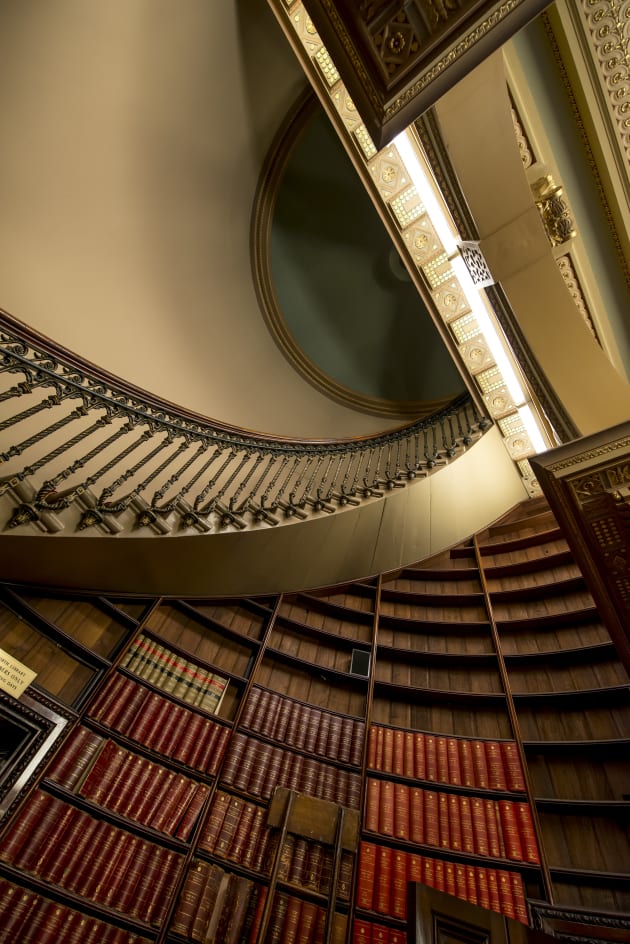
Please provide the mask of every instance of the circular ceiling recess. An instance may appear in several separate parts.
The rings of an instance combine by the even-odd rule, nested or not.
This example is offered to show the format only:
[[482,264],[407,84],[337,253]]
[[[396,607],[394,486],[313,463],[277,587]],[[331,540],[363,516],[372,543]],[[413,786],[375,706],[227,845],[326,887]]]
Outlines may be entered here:
[[465,389],[461,376],[359,178],[332,125],[312,92],[290,113],[265,161],[255,203],[252,228],[252,259],[257,292],[263,313],[275,340],[296,369],[322,391],[352,407],[387,416],[422,416],[441,408]]

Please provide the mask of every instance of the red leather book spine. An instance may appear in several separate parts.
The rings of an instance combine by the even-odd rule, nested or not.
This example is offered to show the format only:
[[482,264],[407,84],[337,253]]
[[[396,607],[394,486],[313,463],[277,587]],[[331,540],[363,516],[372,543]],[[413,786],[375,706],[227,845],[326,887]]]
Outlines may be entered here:
[[22,863],[22,867],[46,879],[52,864],[56,862],[60,847],[67,851],[72,839],[76,840],[78,830],[85,817],[82,812],[71,806],[66,806],[60,812],[53,826],[41,840],[39,844],[39,853],[35,859],[30,858]]
[[461,863],[454,863],[455,879],[455,893],[457,897],[467,901],[468,890],[467,886],[466,869],[465,865]]
[[309,753],[316,753],[317,734],[321,721],[321,713],[319,709],[310,706],[309,711],[309,717],[303,749]]
[[426,780],[432,782],[436,782],[438,778],[437,757],[437,749],[436,738],[431,735],[425,735],[425,746]]
[[72,808],[56,798],[51,798],[51,802],[47,804],[40,817],[32,823],[31,830],[13,858],[13,863],[19,868],[25,871],[33,871],[41,857],[45,855],[49,848],[48,844],[50,837],[54,836],[58,828],[59,821],[68,817]]
[[372,940],[373,944],[389,944],[389,929],[383,925],[374,924],[372,930]]
[[179,733],[177,741],[173,746],[169,756],[181,763],[188,764],[190,759],[193,755],[199,742],[205,735],[206,727],[210,722],[197,713],[192,711],[187,711],[185,724]]
[[485,743],[489,781],[489,788],[504,791],[508,790],[506,775],[503,765],[503,761],[501,749],[498,742],[490,741]]
[[414,732],[410,731],[404,731],[404,749],[403,772],[404,776],[410,779],[415,779],[415,753]]
[[352,936],[352,944],[372,944],[372,939],[371,932],[372,926],[369,922],[355,918],[353,923]]
[[138,819],[137,812],[141,804],[142,799],[150,789],[156,772],[156,765],[145,758],[132,754],[129,766],[125,771],[125,780],[120,785],[114,796],[109,797],[106,804],[107,808],[124,816],[139,822],[144,822]]
[[448,749],[447,739],[444,737],[437,737],[435,740],[436,747],[437,767],[437,779],[439,783],[449,783]]
[[136,685],[132,680],[116,672],[109,677],[89,709],[89,715],[107,727],[113,727],[113,723],[118,715],[122,712],[127,702],[136,690]]
[[376,869],[376,854],[377,846],[372,843],[360,842],[359,865],[357,889],[357,904],[359,908],[366,910],[373,910],[373,904]]
[[206,932],[212,916],[219,903],[218,899],[221,887],[225,885],[227,878],[222,869],[212,864],[205,874],[205,880],[195,907],[190,935],[195,941],[204,941],[206,937]]
[[490,894],[489,891],[487,870],[482,867],[477,867],[475,870],[476,876],[477,898],[479,906],[488,910],[491,908]]
[[424,821],[425,843],[436,847],[440,845],[439,818],[439,808],[437,795],[434,791],[428,790],[424,792]]
[[129,907],[129,913],[140,920],[150,924],[155,924],[159,923],[157,916],[158,912],[158,903],[163,894],[163,890],[170,873],[170,867],[174,858],[179,858],[170,850],[153,846],[147,858],[143,874],[134,891],[132,900]]
[[391,892],[393,857],[393,850],[385,846],[376,846],[376,874],[374,890],[374,899],[373,906],[375,911],[381,914],[391,914]]
[[152,827],[164,832],[169,835],[174,835],[196,791],[197,784],[183,776],[178,776],[176,780],[177,785],[167,795],[161,814],[151,822]]
[[256,806],[253,820],[249,836],[242,855],[241,864],[246,868],[251,869],[255,860],[265,826],[266,822],[266,809]]
[[495,802],[489,799],[483,801],[485,813],[489,850],[490,856],[497,858],[503,858],[504,852],[499,832],[498,811]]
[[293,834],[288,833],[285,837],[279,856],[279,861],[278,880],[282,882],[288,883],[293,858],[296,839],[297,837]]
[[182,736],[188,725],[189,719],[193,713],[180,705],[172,705],[170,711],[162,728],[160,735],[156,740],[154,746],[155,751],[167,757],[171,757],[179,740]]
[[423,780],[427,780],[426,770],[425,735],[421,732],[414,732],[414,759],[415,775],[416,779]]
[[219,728],[219,734],[212,755],[204,768],[208,774],[215,775],[220,767],[230,739],[231,729],[222,725],[217,727]]
[[450,822],[449,819],[449,798],[447,793],[438,793],[438,816],[439,824],[440,848],[451,848]]
[[507,858],[518,861],[523,861],[523,853],[520,840],[518,823],[515,806],[511,801],[499,801],[498,805],[500,814],[500,819],[504,845]]
[[74,859],[70,864],[64,882],[64,887],[84,897],[89,897],[89,891],[96,886],[100,874],[110,854],[112,845],[117,833],[114,827],[103,821],[98,821],[96,827],[92,833],[92,839],[89,855],[81,860]]
[[241,862],[246,846],[249,841],[252,827],[255,817],[257,807],[253,804],[246,802],[238,820],[232,841],[227,853],[227,857],[232,861],[239,863]]
[[375,770],[384,771],[383,762],[384,740],[385,736],[385,730],[383,726],[378,726],[376,730],[376,747]]
[[436,859],[433,866],[434,874],[434,889],[441,891],[447,891],[446,885],[445,864],[444,860]]
[[322,757],[326,756],[326,750],[330,726],[330,716],[329,712],[321,711],[316,734],[315,752],[318,756]]
[[302,773],[302,769],[306,758],[299,754],[293,754],[287,751],[285,753],[287,766],[285,785],[288,789],[298,792],[300,785]]
[[325,850],[323,845],[318,842],[313,842],[308,845],[305,875],[304,880],[304,886],[318,892],[321,887],[325,855]]
[[212,806],[209,817],[200,835],[199,844],[200,848],[211,853],[214,852],[222,825],[230,805],[231,798],[229,794],[221,791],[217,791],[212,802]]
[[185,937],[191,937],[194,920],[200,903],[203,897],[204,890],[211,869],[216,867],[207,862],[197,860],[192,863],[189,870],[181,893],[179,897],[170,930]]
[[30,925],[28,940],[40,944],[57,944],[61,937],[62,925],[65,921],[68,913],[66,908],[62,908],[57,902],[47,901],[34,914]]
[[384,728],[383,741],[383,751],[382,770],[389,773],[393,772],[394,739],[394,730],[388,727]]
[[33,834],[47,809],[53,805],[53,798],[38,789],[21,808],[14,821],[10,826],[8,831],[5,831],[0,848],[0,859],[10,863],[14,863],[24,845],[33,841]]
[[[253,731],[260,732],[262,729],[262,725],[267,711],[267,707],[270,701],[272,693],[265,689],[259,689],[255,689],[260,692],[260,697],[256,704],[254,713],[252,717],[250,726]],[[294,710],[296,704],[292,702]]]
[[[457,799],[457,804],[459,807],[459,820],[461,827],[461,846],[462,852],[476,852],[475,843],[475,837],[472,818],[472,809],[470,797],[460,795]],[[481,807],[481,812],[483,816],[483,807]],[[486,855],[489,853],[480,853]]]
[[500,913],[502,912],[497,874],[496,870],[488,868],[486,871],[487,875],[490,904],[490,909]]
[[379,832],[384,835],[394,836],[394,782],[383,780],[380,785]]
[[406,920],[407,910],[407,857],[404,852],[397,850],[393,850],[392,855],[393,860],[392,867],[392,883],[391,906],[391,914],[396,918],[402,920]]
[[159,716],[161,710],[168,706],[168,702],[156,693],[148,693],[139,684],[136,688],[141,690],[147,696],[142,705],[142,710],[136,713],[134,717],[127,726],[127,730],[123,732],[130,738],[144,745],[148,745],[150,733],[154,727],[156,718]]
[[485,748],[485,742],[477,740],[472,742],[473,761],[475,782],[475,786],[487,789],[489,786],[489,775],[487,763],[487,758]]
[[437,888],[435,881],[435,860],[426,856],[422,856],[423,876],[423,883],[432,888]]
[[[466,798],[460,798],[460,803],[462,819],[462,823],[466,822],[466,842],[468,842],[471,834],[473,842],[472,848],[465,847],[466,852],[472,851],[479,855],[487,856],[490,855],[489,841],[484,802],[481,798],[475,797],[470,799]],[[471,817],[470,829],[471,833],[468,832],[468,816]],[[466,812],[463,810],[466,806]]]
[[281,934],[280,944],[297,944],[297,933],[300,920],[300,916],[302,905],[302,901],[290,895]]
[[455,738],[447,738],[447,745],[448,773],[448,779],[451,784],[458,785],[462,785],[462,776],[459,751],[459,740]]
[[467,900],[473,904],[478,905],[479,901],[478,900],[476,875],[476,871],[475,867],[469,865],[465,866],[467,891]]
[[315,931],[315,927],[317,915],[317,906],[314,902],[303,901],[301,905],[300,918],[295,939],[295,944],[312,944]]
[[104,743],[104,746],[79,790],[79,794],[97,803],[102,803],[107,796],[110,788],[127,755],[126,751],[118,746],[115,742],[109,740]]
[[111,673],[90,702],[86,713],[91,717],[97,719],[101,719],[101,714],[105,706],[110,704],[110,700],[117,701],[117,694],[123,689],[124,683],[128,682],[127,678],[115,671]]
[[236,877],[235,888],[235,894],[224,938],[224,944],[237,944],[241,940],[244,933],[246,923],[255,886],[252,880],[240,877]]
[[277,749],[270,744],[256,741],[250,739],[239,770],[234,781],[235,787],[254,796],[264,795],[265,788],[270,777],[269,772],[274,753]]
[[[249,944],[257,944],[265,906],[268,890],[266,887],[258,887],[256,904],[251,927],[248,934],[244,939]],[[275,911],[279,911],[279,901],[277,901]],[[268,928],[271,930],[271,923]],[[286,900],[286,896],[282,896]]]
[[522,851],[525,861],[536,864],[540,864],[540,860],[533,821],[530,806],[526,803],[513,803],[512,806],[516,812],[518,829],[520,835]]
[[[349,901],[352,889],[352,883],[354,859],[354,855],[349,852],[342,852],[338,879],[337,894],[340,899],[344,901]],[[330,868],[332,871],[332,854],[330,857]],[[325,893],[326,886],[322,883],[322,888]]]
[[448,861],[443,862],[444,874],[444,889],[448,894],[456,896],[457,894],[456,876],[454,863]]
[[169,789],[176,776],[174,772],[159,765],[155,765],[154,773],[147,790],[141,795],[136,798],[136,805],[134,811],[134,818],[149,826],[163,804]]
[[237,830],[238,824],[245,808],[246,804],[245,800],[237,797],[232,797],[230,801],[229,806],[222,823],[214,850],[215,854],[221,857],[227,857]]
[[377,739],[378,733],[378,729],[375,725],[371,725],[369,730],[368,739],[367,765],[368,769],[373,770],[377,769],[376,766]]
[[273,735],[274,739],[284,744],[292,713],[295,709],[295,704],[291,699],[284,697],[281,701],[278,712],[277,724],[276,724]]
[[339,775],[346,773],[347,775],[347,787],[345,792],[346,800],[345,805],[353,809],[358,809],[360,805],[361,791],[361,779],[360,775],[352,772],[346,772],[339,770]]
[[103,743],[103,738],[84,727],[80,726],[74,729],[69,738],[61,748],[45,772],[45,776],[72,791],[85,774]]
[[411,841],[422,845],[425,841],[424,818],[424,792],[418,788],[412,787],[410,791],[410,827]]
[[264,692],[260,688],[253,686],[250,691],[240,719],[240,726],[256,731],[259,729],[251,726],[256,716],[256,709]]
[[410,794],[409,787],[404,784],[396,783],[394,786],[394,835],[398,838],[408,841],[410,838]]
[[109,879],[99,899],[107,906],[113,908],[119,908],[119,895],[120,887],[124,882],[130,867],[136,856],[141,841],[138,837],[131,835],[126,835],[119,855],[115,864],[115,869],[113,875]]
[[392,765],[393,773],[397,776],[403,776],[404,772],[404,731],[400,729],[396,729],[394,732],[394,739]]
[[71,875],[76,871],[78,864],[86,868],[89,863],[89,857],[84,854],[92,845],[99,822],[86,814],[82,814],[76,824],[76,832],[69,833],[65,840],[59,843],[55,858],[49,867],[46,879],[48,883],[68,887]]
[[500,901],[501,905],[501,912],[509,918],[516,919],[516,913],[514,901],[512,885],[510,877],[510,873],[502,870],[497,870],[496,874]]
[[462,784],[470,787],[475,786],[475,777],[473,756],[472,743],[468,740],[462,739],[458,741]]
[[[350,723],[352,733],[351,738],[349,763],[356,767],[361,767],[363,762],[363,756],[365,736],[365,724],[362,720],[356,719],[347,719]],[[344,760],[340,756],[339,760]]]
[[380,781],[373,778],[367,778],[366,789],[365,822],[365,828],[372,832],[378,832],[380,803]]
[[203,718],[195,713],[191,712],[191,718],[200,719],[201,723],[197,740],[180,760],[189,767],[196,770],[206,771],[207,765],[213,755],[215,746],[220,733],[224,729],[219,725],[207,718]]
[[102,723],[126,735],[129,729],[137,716],[144,713],[149,702],[150,692],[144,687],[129,680],[127,680],[132,690],[130,694],[130,698],[126,700],[121,710],[114,715],[110,724],[106,719],[102,719]]
[[156,925],[161,925],[166,915],[169,905],[169,899],[168,890],[177,886],[184,863],[184,857],[176,852],[166,849],[159,858],[159,880],[153,886],[147,902],[147,912],[149,923]]
[[[230,785],[234,784],[237,775],[241,769],[241,763],[247,750],[251,750],[249,738],[240,732],[233,735],[231,743],[223,767],[221,775],[221,781],[226,784]],[[255,744],[257,742],[250,742]]]
[[508,790],[516,792],[525,792],[526,788],[520,758],[516,744],[511,741],[506,742],[501,742],[501,750],[503,758]]
[[450,848],[457,851],[462,851],[463,847],[463,832],[460,811],[459,796],[452,794],[448,794],[448,811],[450,838]]
[[328,734],[325,753],[328,758],[335,760],[339,759],[339,749],[341,740],[343,720],[341,716],[332,714],[328,717],[330,718]]
[[286,743],[296,747],[303,745],[306,734],[304,719],[306,706],[299,702],[294,701],[291,715],[287,729],[286,739]]
[[321,764],[319,774],[317,795],[325,800],[333,802],[337,802],[341,805],[345,805],[346,802],[347,782],[341,787],[338,781],[338,769],[329,764]]
[[527,905],[524,890],[522,878],[519,873],[513,872],[509,873],[512,889],[514,908],[516,920],[526,925],[529,925],[529,919]]
[[[267,767],[261,794],[263,798],[268,799],[271,797],[279,781],[280,773],[284,759],[284,751],[277,747],[271,747],[271,751],[269,763]],[[251,788],[249,792],[255,792]]]
[[293,854],[291,860],[289,872],[289,883],[296,886],[304,887],[307,870],[307,862],[309,850],[309,845],[306,839],[296,836],[293,848]]
[[4,905],[2,932],[4,936],[0,938],[8,944],[12,942],[18,942],[25,939],[26,935],[22,933],[23,929],[31,927],[33,915],[39,910],[41,899],[34,893],[3,881],[0,887],[0,895]]
[[[172,719],[175,707],[172,701],[165,698],[160,698],[161,703],[152,719],[144,740],[145,745],[155,752],[164,754],[160,746],[160,751],[156,750],[163,742],[163,736],[165,728],[170,733],[171,731]],[[138,740],[137,732],[133,732],[134,739]]]
[[265,712],[261,719],[260,732],[265,738],[273,738],[275,728],[277,721],[278,713],[281,701],[281,694],[274,692],[269,694]]
[[413,854],[407,854],[407,879],[409,882],[424,883],[423,858],[421,855]]
[[314,796],[318,777],[318,766],[317,761],[312,758],[305,758],[302,767],[300,782],[300,791]]
[[102,859],[101,867],[96,874],[92,875],[83,892],[84,896],[100,903],[105,903],[109,895],[110,901],[124,877],[125,872],[118,870],[118,862],[122,858],[128,863],[129,859],[128,852],[129,845],[134,837],[130,834],[112,827],[114,831],[109,835],[105,835],[106,856]]
[[391,927],[388,931],[388,944],[407,944],[407,938],[406,933],[402,931],[397,929],[391,929]]
[[259,843],[257,844],[255,856],[253,860],[252,867],[253,871],[268,874],[273,863],[273,857],[278,844],[278,834],[273,832],[268,828],[264,828],[261,834]]

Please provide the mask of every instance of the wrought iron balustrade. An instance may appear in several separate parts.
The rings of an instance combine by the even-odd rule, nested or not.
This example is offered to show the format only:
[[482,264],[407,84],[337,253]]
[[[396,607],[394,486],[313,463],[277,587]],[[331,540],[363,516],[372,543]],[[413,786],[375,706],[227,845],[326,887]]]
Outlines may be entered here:
[[373,501],[454,459],[490,426],[490,421],[479,415],[469,395],[464,395],[440,412],[399,429],[374,436],[343,441],[303,441],[249,433],[181,410],[108,375],[33,333],[7,315],[0,312],[0,496],[3,529],[27,526],[49,533],[70,530],[114,535],[120,532],[170,534],[272,526]]

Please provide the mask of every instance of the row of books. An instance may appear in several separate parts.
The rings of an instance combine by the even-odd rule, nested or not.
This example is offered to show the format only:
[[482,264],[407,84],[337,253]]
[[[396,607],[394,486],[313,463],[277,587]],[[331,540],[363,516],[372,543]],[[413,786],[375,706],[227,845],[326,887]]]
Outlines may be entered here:
[[159,754],[172,759],[193,769],[211,775],[216,775],[224,754],[230,734],[230,729],[196,712],[179,705],[138,683],[116,672],[108,678],[88,712],[91,717],[107,727],[120,733]]
[[540,859],[530,807],[528,803],[462,795],[413,787],[404,783],[367,778],[365,824],[367,830],[411,842],[480,855],[539,864]]
[[215,864],[194,859],[189,869],[171,925],[170,930],[193,941],[221,944],[236,944],[249,939],[249,930],[253,925],[261,889],[252,880],[225,871]]
[[487,909],[493,910],[526,924],[528,920],[523,882],[520,873],[470,865],[414,854],[369,842],[361,842],[359,856],[359,873],[356,907],[405,921],[407,913],[407,882],[417,882],[458,897]]
[[201,832],[198,847],[203,850],[220,858],[224,858],[256,872],[268,872],[270,858],[275,848],[273,840],[278,838],[267,826],[267,809],[224,792],[217,789],[213,798],[211,811]]
[[375,923],[355,918],[353,924],[352,944],[407,944],[407,936],[405,931],[386,927]]
[[[294,835],[288,834],[281,850],[278,880],[300,888],[308,889],[324,895],[330,895],[332,875],[334,864],[334,853],[332,847]],[[349,901],[352,887],[353,855],[349,852],[345,851],[341,853],[336,894],[337,898],[343,901]]]
[[0,899],[3,903],[3,915],[0,930],[0,944],[52,944],[61,940],[66,944],[148,944],[148,939],[110,925],[24,888],[17,886],[5,879],[0,879]]
[[513,741],[499,741],[475,740],[437,735],[376,725],[371,725],[368,742],[368,768],[411,779],[500,791],[525,792],[525,782],[517,744]]
[[186,841],[198,818],[209,791],[208,787],[127,750],[79,725],[71,734],[56,757],[48,772],[49,779],[114,812],[156,830]]
[[358,809],[360,804],[361,779],[359,774],[321,762],[315,759],[276,747],[267,742],[262,742],[239,732],[232,738],[221,775],[222,783],[249,794],[268,799],[277,786],[283,786],[295,791],[322,798],[344,806]]
[[365,729],[365,725],[362,720],[340,715],[311,706],[271,691],[254,686],[249,695],[240,722],[242,726],[265,737],[278,741],[296,749],[356,766],[361,766]]
[[228,679],[211,671],[167,648],[146,634],[141,633],[129,647],[122,661],[121,666],[151,684],[191,705],[213,714],[218,712],[228,684]]
[[[265,944],[324,944],[326,917],[326,910],[311,902],[281,892],[275,894]],[[331,940],[332,944],[345,944],[347,920],[345,915],[334,913],[332,919],[332,929]],[[257,938],[251,935],[248,944],[257,944]],[[254,926],[253,931],[259,930]]]
[[97,903],[121,912],[148,924],[160,925],[165,915],[170,888],[178,881],[184,857],[173,851],[154,844],[86,813],[38,789],[29,799],[12,822],[0,849],[0,858],[21,870]]

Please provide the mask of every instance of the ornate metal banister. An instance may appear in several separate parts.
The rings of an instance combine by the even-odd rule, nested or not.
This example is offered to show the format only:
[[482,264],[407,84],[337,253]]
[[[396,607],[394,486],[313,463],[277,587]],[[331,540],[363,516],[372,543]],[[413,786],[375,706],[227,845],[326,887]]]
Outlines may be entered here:
[[[465,394],[444,410],[407,426],[373,436],[347,440],[296,440],[245,431],[193,414],[131,386],[67,352],[0,311],[0,388],[0,428],[4,441],[0,449],[0,500],[4,502],[2,528],[35,527],[47,533],[72,530],[113,534],[146,528],[157,534],[231,528],[242,530],[327,513],[380,498],[390,489],[399,488],[456,457],[491,425]],[[149,486],[155,487],[150,501],[143,497]]]

